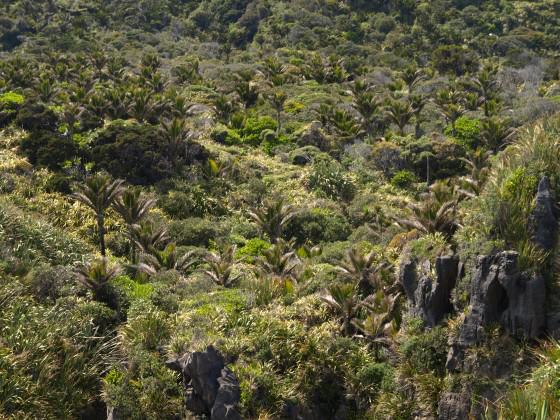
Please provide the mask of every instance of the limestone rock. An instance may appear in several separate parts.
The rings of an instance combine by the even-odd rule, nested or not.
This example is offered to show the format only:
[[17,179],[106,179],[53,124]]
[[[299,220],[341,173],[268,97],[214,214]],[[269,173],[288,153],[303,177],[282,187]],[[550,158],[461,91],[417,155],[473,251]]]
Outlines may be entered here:
[[510,334],[516,337],[526,339],[533,339],[542,335],[546,328],[546,286],[543,276],[536,274],[529,275],[520,271],[518,263],[518,253],[511,251],[505,251],[493,256],[482,256],[478,258],[476,268],[472,278],[470,310],[459,330],[459,334],[451,343],[451,348],[448,355],[447,368],[450,372],[460,370],[465,349],[484,341],[484,327],[491,324],[499,324]]
[[233,374],[225,365],[223,357],[213,346],[209,346],[204,352],[194,352],[186,355],[179,359],[170,360],[166,363],[167,367],[181,373],[185,390],[185,405],[188,410],[199,415],[209,415],[211,420],[237,420],[241,418],[238,413],[236,407],[240,399],[240,390],[238,381]]
[[405,291],[409,306],[410,313],[414,316],[419,317],[424,320],[426,326],[433,327],[440,323],[453,309],[451,301],[451,293],[456,284],[459,271],[459,261],[457,257],[453,256],[445,256],[436,258],[435,267],[435,279],[431,273],[431,263],[426,260],[418,270],[418,262],[414,259],[409,258],[402,263],[400,269],[400,281]]
[[529,224],[533,235],[533,242],[543,249],[548,251],[554,249],[558,227],[558,221],[556,204],[553,192],[552,194],[549,178],[545,176],[540,181],[538,187],[538,191],[536,196],[535,207],[531,216]]
[[441,396],[438,406],[438,420],[463,420],[469,418],[469,415],[471,407],[470,395],[466,393],[459,393],[447,392]]

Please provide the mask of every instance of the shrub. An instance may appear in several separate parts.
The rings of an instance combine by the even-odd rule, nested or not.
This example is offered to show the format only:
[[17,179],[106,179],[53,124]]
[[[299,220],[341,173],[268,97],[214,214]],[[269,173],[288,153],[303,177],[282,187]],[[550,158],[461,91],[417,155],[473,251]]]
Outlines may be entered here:
[[435,372],[440,376],[445,376],[445,366],[447,355],[447,337],[445,329],[439,326],[424,332],[418,330],[410,331],[402,343],[400,348],[406,361],[410,366],[413,372],[417,374]]
[[173,166],[168,154],[165,144],[156,128],[149,125],[143,125],[136,123],[128,123],[116,121],[99,132],[91,146],[91,154],[93,161],[98,169],[102,169],[108,172],[115,178],[125,179],[131,183],[143,185],[154,183],[170,176],[173,172]]
[[16,125],[28,131],[42,130],[54,132],[56,129],[58,124],[58,120],[57,116],[53,110],[49,108],[44,104],[33,99],[34,100],[29,99],[22,105],[18,112],[15,122]]
[[23,103],[25,98],[21,95],[15,92],[10,91],[0,95],[0,128],[5,126],[14,120],[17,114],[17,111]]
[[209,215],[223,215],[226,211],[224,200],[213,198],[208,191],[198,184],[191,184],[179,191],[172,191],[158,199],[158,204],[166,214],[173,218],[181,219],[189,217],[201,217]]
[[211,139],[217,142],[228,145],[236,145],[242,143],[241,135],[235,130],[227,127],[219,123],[213,130],[210,135]]
[[441,179],[459,175],[464,172],[464,163],[459,159],[465,156],[465,148],[454,139],[441,139],[433,141],[425,137],[419,139],[406,144],[403,148],[403,157],[406,161],[407,165],[416,175],[420,180],[425,180],[427,176],[427,162],[429,159],[430,175],[430,180]]
[[409,188],[413,183],[417,182],[416,176],[411,172],[407,170],[401,170],[394,175],[391,180],[391,184],[396,187],[401,188]]
[[475,72],[478,67],[478,59],[475,53],[471,50],[466,49],[458,45],[443,45],[436,48],[432,54],[432,58],[435,68],[441,73],[451,73],[460,76],[468,72]]
[[309,241],[315,244],[325,242],[345,241],[352,232],[351,226],[344,216],[328,209],[316,208],[300,212],[288,223],[284,236],[287,238],[295,238],[298,244],[302,244]]
[[187,246],[209,246],[210,242],[216,240],[225,234],[224,230],[221,224],[212,219],[192,217],[176,221],[172,221],[169,225],[169,234],[178,245]]
[[266,130],[270,130],[273,132],[275,132],[277,128],[277,122],[272,118],[268,116],[261,116],[263,117],[249,118],[246,119],[242,129],[240,130],[240,134],[242,138],[243,143],[255,146],[259,145],[263,139],[261,134]]
[[403,157],[403,152],[399,146],[391,142],[386,141],[382,141],[375,144],[372,153],[372,159],[373,163],[377,169],[383,172],[385,176],[389,177],[397,171],[403,169],[405,165],[405,161]]
[[59,298],[63,296],[70,296],[76,294],[77,290],[75,276],[73,272],[69,268],[62,266],[57,266],[53,267],[45,265],[37,268],[27,276],[29,280],[31,292],[39,302],[45,302],[49,301],[53,304]]
[[356,188],[353,182],[348,176],[340,164],[331,160],[322,160],[317,162],[313,165],[313,169],[308,181],[309,188],[316,191],[325,196],[332,199],[341,199],[345,201],[350,201],[354,196]]
[[[479,119],[471,118],[463,116],[456,120],[455,125],[455,133],[454,137],[467,147],[474,150],[481,145],[481,123]],[[445,133],[448,137],[452,135],[452,129],[450,126],[446,128]]]
[[244,259],[250,262],[254,261],[254,258],[261,256],[263,251],[267,250],[271,245],[269,242],[259,238],[253,238],[245,242],[243,246],[238,249],[236,254],[236,258],[240,259]]
[[60,170],[65,162],[74,158],[77,154],[77,148],[70,138],[54,132],[40,130],[42,131],[33,131],[25,138],[21,141],[20,146],[21,150],[33,165],[44,166],[54,170]]

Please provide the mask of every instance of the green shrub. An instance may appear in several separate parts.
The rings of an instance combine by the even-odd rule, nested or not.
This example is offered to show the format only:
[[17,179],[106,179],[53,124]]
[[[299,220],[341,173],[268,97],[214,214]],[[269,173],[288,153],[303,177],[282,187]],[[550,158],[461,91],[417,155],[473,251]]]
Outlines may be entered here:
[[42,166],[55,170],[61,169],[66,162],[71,160],[78,155],[76,146],[70,138],[50,131],[31,131],[28,136],[21,141],[20,146],[21,150],[33,165]]
[[373,362],[362,367],[357,373],[357,377],[362,387],[367,389],[368,387],[371,391],[376,392],[382,390],[386,391],[392,389],[394,385],[394,370],[392,366],[386,363]]
[[154,183],[168,177],[175,171],[169,154],[170,152],[166,147],[157,128],[149,125],[117,121],[112,123],[107,127],[98,132],[91,146],[91,155],[97,169],[107,171],[115,178],[125,179],[131,183],[143,185]]
[[209,246],[210,242],[222,237],[225,233],[221,224],[214,220],[207,218],[201,218],[193,217],[175,221],[172,221],[169,225],[169,234],[178,245],[187,246]]
[[242,143],[241,137],[237,130],[229,128],[219,123],[213,130],[210,135],[213,140],[219,143],[230,145],[237,145]]
[[[460,116],[455,123],[455,132],[454,137],[464,145],[473,150],[477,149],[481,144],[481,123],[479,119],[471,118],[464,116]],[[452,135],[452,129],[450,126],[446,128],[445,133],[448,137]]]
[[0,95],[0,128],[5,126],[12,122],[17,116],[17,111],[24,101],[24,96],[14,92],[7,92]]
[[302,244],[308,241],[315,244],[326,242],[345,241],[351,233],[352,229],[350,224],[343,215],[337,213],[331,210],[320,208],[316,208],[299,212],[287,225],[284,236],[289,239],[295,238],[297,243]]
[[258,145],[263,141],[262,134],[267,130],[271,130],[269,131],[275,132],[277,128],[277,124],[275,120],[268,116],[263,116],[261,117],[252,118],[247,118],[240,132],[242,139],[243,144],[248,144],[254,146]]
[[16,109],[24,103],[25,97],[18,93],[11,91],[0,94],[0,110],[9,109]]
[[53,132],[57,129],[58,123],[58,118],[55,112],[44,104],[30,99],[20,106],[15,122],[16,125],[28,131],[33,131],[40,130]]
[[430,330],[422,331],[415,326],[413,330],[408,332],[401,344],[400,349],[405,359],[404,359],[414,373],[418,374],[435,372],[440,376],[444,376],[448,349],[447,342],[447,334],[445,329],[441,325]]
[[348,176],[340,164],[331,160],[322,160],[317,162],[313,166],[313,170],[309,178],[308,183],[310,188],[329,198],[336,200],[341,199],[345,201],[350,201],[354,196],[356,188],[353,182]]
[[248,240],[244,245],[237,250],[236,257],[241,259],[242,258],[249,262],[254,261],[254,258],[261,256],[263,251],[267,250],[271,245],[269,242],[259,238],[253,238]]
[[223,198],[214,198],[209,191],[199,184],[190,184],[180,191],[172,191],[165,195],[159,197],[158,204],[164,212],[172,218],[177,219],[183,219],[189,217],[202,217],[210,215],[223,215],[227,211]]
[[408,188],[417,181],[416,176],[411,171],[405,170],[398,171],[392,178],[391,183],[392,185],[399,188]]

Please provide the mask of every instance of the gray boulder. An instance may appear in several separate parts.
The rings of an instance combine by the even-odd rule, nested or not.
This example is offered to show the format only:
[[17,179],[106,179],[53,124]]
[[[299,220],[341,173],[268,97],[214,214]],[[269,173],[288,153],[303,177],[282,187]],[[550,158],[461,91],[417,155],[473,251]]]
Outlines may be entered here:
[[167,367],[181,373],[185,390],[185,405],[188,410],[199,415],[208,415],[213,420],[236,420],[241,418],[236,409],[240,399],[240,390],[238,381],[233,374],[225,365],[223,357],[213,346],[209,346],[204,352],[194,352],[186,355],[179,359],[170,360],[166,363]]
[[400,281],[407,297],[409,311],[411,315],[422,319],[427,327],[433,327],[439,324],[454,309],[451,300],[451,293],[457,282],[459,271],[459,259],[454,256],[445,256],[436,258],[435,267],[435,279],[432,273],[430,261],[425,260],[420,264],[413,258],[404,259],[401,264],[399,272]]

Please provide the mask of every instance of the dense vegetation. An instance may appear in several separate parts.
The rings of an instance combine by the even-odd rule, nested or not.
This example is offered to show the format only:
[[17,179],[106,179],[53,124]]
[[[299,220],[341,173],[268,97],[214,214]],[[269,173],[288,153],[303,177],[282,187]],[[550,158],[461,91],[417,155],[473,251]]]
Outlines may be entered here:
[[[450,374],[445,368],[448,344],[469,306],[471,272],[478,255],[517,250],[522,270],[546,276],[551,317],[557,309],[557,248],[547,253],[534,244],[528,226],[540,178],[548,175],[553,191],[560,192],[560,69],[560,11],[557,1],[405,0],[378,1],[162,0],[3,0],[0,12],[0,418],[103,418],[107,406],[117,408],[121,418],[162,419],[186,417],[182,384],[164,361],[212,344],[223,354],[241,386],[240,412],[243,418],[376,419],[436,418],[441,394],[468,384],[482,415],[507,419],[543,419],[560,417],[560,345],[555,340],[520,342],[497,327],[488,332],[488,340],[474,350],[479,364],[505,363],[513,368],[507,377]],[[433,329],[410,315],[398,279],[404,256],[430,261],[441,255],[459,255],[467,273],[453,293],[453,313]]]

